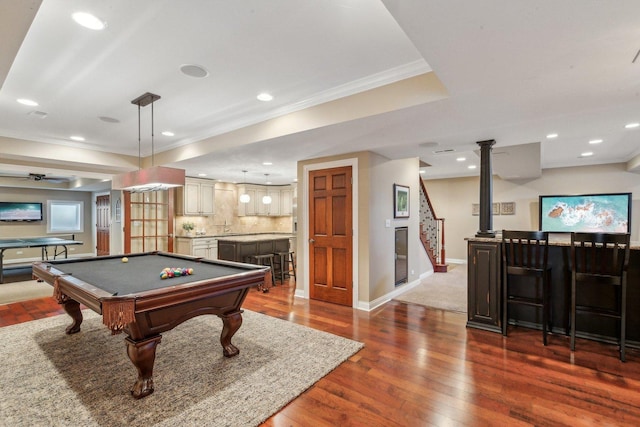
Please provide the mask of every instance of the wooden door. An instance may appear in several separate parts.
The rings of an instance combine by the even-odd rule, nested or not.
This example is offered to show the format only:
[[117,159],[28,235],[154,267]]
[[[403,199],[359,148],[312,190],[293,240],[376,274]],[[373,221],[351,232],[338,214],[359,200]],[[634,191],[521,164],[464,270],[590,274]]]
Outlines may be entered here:
[[126,223],[124,221],[124,247],[125,253],[132,253],[154,251],[174,252],[173,248],[174,194],[173,189],[138,193],[123,191]]
[[97,223],[96,221],[97,237],[96,252],[98,256],[110,254],[110,195],[104,195],[102,196],[98,196],[96,202],[96,213]]
[[310,172],[309,181],[309,237],[310,298],[352,307],[353,298],[352,259],[353,250],[352,245],[352,167],[341,167],[314,171]]

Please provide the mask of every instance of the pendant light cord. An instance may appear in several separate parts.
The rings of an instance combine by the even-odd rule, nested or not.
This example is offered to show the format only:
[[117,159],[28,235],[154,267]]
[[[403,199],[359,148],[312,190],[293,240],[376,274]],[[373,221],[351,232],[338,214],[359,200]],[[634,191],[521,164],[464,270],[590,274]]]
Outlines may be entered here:
[[152,157],[152,168],[155,164],[155,160],[154,155],[155,157],[154,142],[154,102],[152,102],[151,105],[151,137]]
[[139,170],[141,170],[142,169],[141,164],[141,108],[139,103],[138,105],[138,135],[139,155],[139,162],[138,160],[139,166]]

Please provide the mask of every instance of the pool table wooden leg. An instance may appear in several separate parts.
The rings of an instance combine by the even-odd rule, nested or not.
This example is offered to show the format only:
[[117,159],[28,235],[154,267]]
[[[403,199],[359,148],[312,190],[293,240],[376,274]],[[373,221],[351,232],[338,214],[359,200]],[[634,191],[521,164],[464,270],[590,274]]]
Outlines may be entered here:
[[238,312],[224,315],[219,315],[223,322],[223,328],[221,334],[220,341],[223,348],[223,355],[226,357],[232,357],[238,355],[240,350],[231,343],[231,339],[241,326],[242,322],[242,318],[241,311],[236,311]]
[[160,343],[162,337],[158,335],[139,341],[135,341],[128,337],[125,339],[127,346],[127,353],[130,359],[138,371],[138,377],[131,389],[131,393],[135,399],[140,399],[154,392],[153,375],[153,369],[157,345]]
[[67,298],[61,303],[65,311],[73,320],[72,324],[66,327],[66,334],[74,334],[80,331],[80,327],[83,320],[83,316],[80,307],[80,303],[70,298]]

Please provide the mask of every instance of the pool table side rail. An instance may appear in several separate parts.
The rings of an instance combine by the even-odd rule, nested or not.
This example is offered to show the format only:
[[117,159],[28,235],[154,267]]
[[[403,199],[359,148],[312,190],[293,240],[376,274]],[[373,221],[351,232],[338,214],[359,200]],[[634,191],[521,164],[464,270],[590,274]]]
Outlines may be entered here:
[[53,286],[53,297],[62,305],[66,300],[65,296],[83,304],[97,313],[102,314],[100,299],[113,296],[108,292],[106,292],[73,276],[67,274],[46,262],[34,262],[32,266],[32,274],[38,278]]

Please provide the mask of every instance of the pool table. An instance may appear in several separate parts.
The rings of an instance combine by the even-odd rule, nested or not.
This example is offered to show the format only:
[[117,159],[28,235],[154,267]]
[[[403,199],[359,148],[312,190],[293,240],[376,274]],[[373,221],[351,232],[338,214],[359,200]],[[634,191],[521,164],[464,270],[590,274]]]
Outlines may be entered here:
[[[270,272],[268,267],[224,261],[215,261],[163,252],[149,252],[122,256],[105,256],[34,263],[32,268],[34,276],[54,286],[53,295],[74,321],[66,329],[67,334],[78,333],[83,319],[80,303],[102,315],[104,324],[115,334],[122,332],[126,334],[127,353],[138,372],[138,377],[131,389],[131,394],[138,399],[154,392],[153,375],[156,347],[161,341],[161,333],[172,329],[188,319],[204,314],[214,314],[222,319],[223,325],[220,339],[225,357],[232,357],[240,352],[230,341],[242,324],[241,306],[250,288],[256,286],[260,287],[270,280]],[[162,279],[161,272],[166,267],[192,268],[194,274]]]

